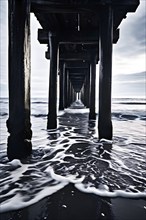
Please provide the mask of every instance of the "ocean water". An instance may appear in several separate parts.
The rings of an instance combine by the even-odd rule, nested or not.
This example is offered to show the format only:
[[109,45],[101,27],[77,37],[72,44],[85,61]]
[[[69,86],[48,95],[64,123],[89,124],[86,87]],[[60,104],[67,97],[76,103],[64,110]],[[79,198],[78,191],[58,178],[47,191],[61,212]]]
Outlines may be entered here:
[[132,99],[118,98],[120,99],[112,99],[113,141],[105,140],[98,140],[98,111],[96,121],[88,121],[88,115],[89,109],[84,108],[80,102],[74,103],[72,107],[58,113],[58,130],[50,131],[46,130],[47,120],[47,99],[32,99],[31,108],[31,118],[33,134],[32,142],[33,148],[32,155],[26,159],[22,160],[14,160],[10,162],[7,157],[7,139],[8,135],[6,125],[6,121],[8,117],[8,99],[0,99],[0,132],[1,136],[0,145],[0,186],[1,190],[0,195],[0,212],[15,210],[26,207],[39,201],[47,196],[51,195],[64,187],[70,183],[74,184],[76,188],[85,193],[92,193],[100,196],[113,198],[117,197],[136,198],[146,198],[146,100],[138,98]]

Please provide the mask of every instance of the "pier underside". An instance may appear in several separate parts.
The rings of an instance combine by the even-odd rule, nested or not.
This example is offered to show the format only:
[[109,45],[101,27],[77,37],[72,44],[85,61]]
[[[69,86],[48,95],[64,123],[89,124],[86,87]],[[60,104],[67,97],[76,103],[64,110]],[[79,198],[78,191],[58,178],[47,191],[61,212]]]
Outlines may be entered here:
[[[112,67],[112,45],[118,41],[119,37],[119,26],[123,19],[125,19],[128,12],[135,12],[139,4],[139,0],[56,0],[9,0],[9,117],[7,125],[10,136],[8,140],[8,156],[10,160],[16,158],[23,158],[30,154],[31,150],[31,138],[32,134],[30,120],[30,28],[30,13],[34,13],[42,28],[38,30],[38,41],[42,44],[48,45],[48,49],[44,55],[50,62],[49,93],[48,119],[47,126],[48,129],[57,129],[57,75],[59,75],[59,109],[62,110],[70,106],[72,102],[76,100],[76,95],[79,94],[84,105],[89,108],[89,120],[96,120],[95,108],[96,90],[96,77],[99,77],[99,109],[98,123],[99,139],[103,138],[112,139],[111,104],[111,89]],[[99,76],[96,73],[96,65],[100,60]]]

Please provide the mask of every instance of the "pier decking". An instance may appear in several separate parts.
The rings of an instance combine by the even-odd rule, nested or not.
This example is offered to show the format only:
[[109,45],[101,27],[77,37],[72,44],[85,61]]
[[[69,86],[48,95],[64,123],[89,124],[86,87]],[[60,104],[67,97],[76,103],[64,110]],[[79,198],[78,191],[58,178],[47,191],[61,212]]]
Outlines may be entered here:
[[99,139],[103,138],[112,139],[111,104],[111,89],[112,67],[112,45],[118,41],[119,37],[119,25],[126,16],[128,12],[135,12],[139,4],[139,0],[9,0],[9,117],[7,124],[10,135],[8,139],[8,156],[10,160],[17,158],[21,158],[25,157],[31,153],[31,139],[32,135],[30,119],[30,77],[31,73],[30,69],[30,48],[31,44],[30,39],[30,13],[34,13],[42,27],[38,32],[38,41],[42,44],[48,44],[48,49],[43,56],[50,60],[49,97],[48,117],[47,128],[52,129],[57,128],[57,74],[59,74],[59,110],[69,107],[75,99],[77,93],[81,93],[81,99],[85,106],[89,107],[89,119],[96,119],[95,108],[96,74],[96,65],[100,60],[99,83],[99,110],[98,123]]

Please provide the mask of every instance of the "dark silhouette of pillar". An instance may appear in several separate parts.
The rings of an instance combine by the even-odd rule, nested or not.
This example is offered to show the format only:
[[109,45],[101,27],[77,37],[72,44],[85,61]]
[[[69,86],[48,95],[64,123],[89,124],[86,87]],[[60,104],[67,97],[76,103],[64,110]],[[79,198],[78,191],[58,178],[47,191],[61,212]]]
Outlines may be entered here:
[[57,127],[57,77],[58,55],[58,40],[56,34],[54,33],[49,32],[49,36],[50,54],[50,71],[49,88],[49,104],[48,121],[47,128],[50,129],[56,129]]
[[72,104],[73,100],[73,90],[72,85],[70,80],[70,106]]
[[69,78],[69,74],[68,76],[68,80],[67,78],[68,82],[68,87],[67,100],[67,106],[69,107],[71,103],[71,84]]
[[85,97],[86,101],[84,102],[87,104],[85,104],[88,109],[90,106],[90,69],[88,69],[86,74],[85,87]]
[[81,95],[81,100],[83,104],[84,102],[84,85],[83,85],[80,91]]
[[81,98],[82,102],[86,107],[86,82],[84,82],[82,87],[81,94]]
[[100,54],[100,63],[99,84],[99,114],[98,123],[99,135],[99,139],[104,138],[108,139],[112,139],[112,132],[111,111],[111,85],[112,65],[112,52],[113,32],[113,12],[111,6],[106,6],[102,9],[100,17],[100,34],[99,38]]
[[67,102],[68,98],[68,71],[66,67],[65,70],[65,74],[64,78],[65,82],[64,87],[64,107],[67,108],[68,106],[68,100]]
[[71,83],[71,105],[74,101],[74,93],[73,88]]
[[88,109],[89,107],[89,96],[90,82],[90,69],[87,69],[85,77],[84,86],[84,104]]
[[90,86],[90,104],[89,115],[89,119],[91,120],[95,120],[96,118],[95,106],[96,90],[96,56],[95,56],[91,59],[90,70],[90,75],[91,79]]
[[85,76],[84,86],[83,84],[84,88],[84,105],[87,106],[87,78]]
[[73,87],[73,102],[77,101],[76,100],[76,93]]
[[60,81],[59,92],[60,90],[59,97],[59,110],[64,110],[64,62],[59,61],[61,62],[59,62],[59,67],[60,71],[58,72],[60,72],[59,77],[60,75],[60,80],[59,83]]
[[8,145],[7,152],[9,160],[15,159],[19,159],[24,158],[30,155],[32,149],[31,140],[32,135],[30,119],[30,0],[20,0],[22,1],[14,0],[9,0],[8,4],[9,26],[9,71],[9,117],[7,121],[7,127],[10,134],[8,138]]

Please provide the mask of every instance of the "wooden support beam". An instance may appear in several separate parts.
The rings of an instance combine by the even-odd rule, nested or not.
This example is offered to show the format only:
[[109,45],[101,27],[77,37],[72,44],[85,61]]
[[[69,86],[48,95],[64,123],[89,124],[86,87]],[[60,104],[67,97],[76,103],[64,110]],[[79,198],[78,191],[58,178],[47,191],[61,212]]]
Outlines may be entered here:
[[67,61],[66,63],[66,67],[71,67],[69,66],[73,67],[72,66],[76,67],[80,67],[80,66],[84,65],[89,67],[89,62],[85,61],[80,60],[82,61],[78,60],[75,60],[77,61]]
[[68,107],[67,105],[67,101],[68,87],[68,74],[69,74],[67,69],[65,68],[64,82],[64,107],[67,108]]
[[[59,55],[59,59],[62,61],[66,61],[64,62],[69,61],[90,61],[91,57],[90,52],[89,54],[86,50],[86,52],[79,52],[81,53],[76,52],[72,52],[60,53]],[[50,59],[50,55],[49,52],[46,52],[45,55],[46,59]]]
[[[90,30],[84,31],[61,31],[61,33],[58,32],[59,44],[70,44],[74,43],[79,44],[97,44],[98,46],[98,37],[99,35],[98,30],[92,29],[89,31]],[[46,31],[42,29],[38,29],[38,41],[42,44],[47,44],[48,42],[48,31]]]
[[64,62],[61,62],[60,60],[59,65],[59,80],[60,84],[59,89],[60,93],[59,91],[59,110],[64,110],[64,81],[65,67]]
[[97,1],[93,0],[84,1],[84,0],[78,2],[76,1],[68,1],[67,3],[63,1],[59,1],[59,0],[52,3],[52,1],[40,0],[31,0],[31,11],[36,13],[40,12],[43,13],[91,13],[96,12],[100,9],[99,5],[100,6],[107,4],[112,4],[112,6],[124,7],[128,8],[128,10],[132,12],[136,10],[136,9],[139,4],[139,0],[121,0],[123,1],[116,0],[112,0],[112,3],[111,0],[102,0]]
[[90,107],[89,112],[89,120],[95,120],[96,118],[95,104],[96,100],[96,57],[95,55],[92,59],[92,61],[90,65],[90,77],[91,77],[90,81],[91,79],[90,84],[90,105],[89,109]]
[[[99,32],[98,30],[89,28],[88,30],[84,31],[61,31],[61,33],[58,32],[59,44],[74,44],[72,43],[79,44],[88,44],[88,45],[92,44],[98,46],[99,40]],[[38,29],[38,41],[42,44],[47,44],[48,42],[48,31],[42,29]],[[115,29],[113,33],[113,43],[117,43],[117,42],[119,38],[119,29]]]
[[89,68],[89,63],[81,61],[71,61],[73,62],[69,61],[67,62],[66,63],[66,68],[69,69],[77,69],[75,68],[79,69],[82,68],[80,69],[84,68],[82,69]]
[[116,44],[118,42],[120,35],[120,29],[119,28],[117,29],[113,32],[113,44]]
[[89,92],[90,90],[90,68],[86,74],[85,83],[85,89],[84,87],[85,93],[85,104],[88,109],[90,105],[89,106],[90,100]]
[[111,6],[104,6],[102,10],[100,16],[100,42],[99,40],[100,46],[100,63],[99,84],[99,114],[98,121],[99,139],[103,138],[108,139],[112,139],[112,132],[111,111],[111,87],[112,67],[112,54],[113,28],[113,11]]
[[9,0],[8,4],[9,28],[9,73],[9,117],[7,122],[8,132],[11,134],[8,138],[8,146],[7,151],[9,160],[17,159],[21,159],[26,157],[31,154],[32,146],[30,141],[32,136],[30,117],[30,0],[20,0],[22,1],[14,0]]
[[86,73],[86,70],[89,68],[69,68],[71,69],[67,68],[68,69],[70,74],[81,74],[82,75]]
[[58,40],[56,34],[50,32],[49,35],[50,54],[50,71],[49,88],[49,107],[48,118],[47,129],[56,129],[57,127],[57,76],[58,58],[58,51],[59,47]]
[[84,83],[83,85],[80,92],[81,96],[81,100],[84,105],[85,105],[85,90]]
[[71,104],[71,83],[69,79],[67,80],[69,80],[68,83],[68,100],[67,98],[68,108]]

